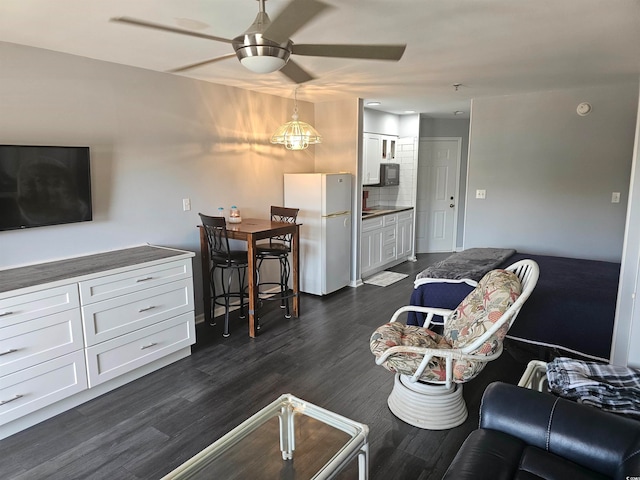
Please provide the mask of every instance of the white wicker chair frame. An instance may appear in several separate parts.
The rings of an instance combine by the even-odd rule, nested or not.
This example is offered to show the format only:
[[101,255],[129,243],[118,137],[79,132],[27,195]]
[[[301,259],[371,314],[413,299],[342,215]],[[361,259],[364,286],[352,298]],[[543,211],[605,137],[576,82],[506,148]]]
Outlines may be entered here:
[[[477,362],[488,362],[500,357],[503,348],[501,343],[495,353],[487,356],[471,354],[507,322],[510,328],[525,301],[529,298],[537,283],[539,275],[539,267],[534,260],[524,259],[504,269],[513,272],[518,276],[522,286],[522,292],[516,301],[509,307],[495,324],[476,340],[463,348],[457,349],[445,349],[405,346],[397,346],[389,348],[376,360],[376,364],[381,365],[393,354],[412,353],[423,355],[423,359],[413,375],[396,374],[394,387],[388,401],[392,413],[409,424],[422,428],[436,430],[452,428],[464,422],[468,414],[462,395],[462,384],[453,383],[453,360],[469,360]],[[429,325],[434,315],[442,316],[447,321],[454,310],[417,306],[403,306],[394,313],[390,321],[395,323],[402,314],[411,311],[426,313],[425,325]],[[442,381],[422,382],[418,380],[433,357],[445,358],[446,372],[446,380]]]

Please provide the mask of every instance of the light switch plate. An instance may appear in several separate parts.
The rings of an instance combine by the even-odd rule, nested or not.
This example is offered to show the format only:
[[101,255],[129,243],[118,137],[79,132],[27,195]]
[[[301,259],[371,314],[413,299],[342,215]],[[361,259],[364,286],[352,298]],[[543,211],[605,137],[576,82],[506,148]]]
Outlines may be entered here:
[[486,190],[482,189],[477,189],[476,192],[476,199],[485,199],[486,197]]
[[191,210],[191,206],[190,199],[188,198],[184,198],[183,201],[183,211],[189,211]]
[[612,192],[612,196],[611,201],[613,203],[620,203],[620,192]]

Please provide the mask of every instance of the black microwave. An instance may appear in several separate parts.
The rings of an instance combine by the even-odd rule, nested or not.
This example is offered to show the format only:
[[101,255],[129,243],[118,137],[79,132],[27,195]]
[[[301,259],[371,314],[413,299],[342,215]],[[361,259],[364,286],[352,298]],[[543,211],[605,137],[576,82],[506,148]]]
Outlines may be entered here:
[[399,185],[399,169],[400,165],[396,163],[380,163],[380,181],[379,186],[395,186]]

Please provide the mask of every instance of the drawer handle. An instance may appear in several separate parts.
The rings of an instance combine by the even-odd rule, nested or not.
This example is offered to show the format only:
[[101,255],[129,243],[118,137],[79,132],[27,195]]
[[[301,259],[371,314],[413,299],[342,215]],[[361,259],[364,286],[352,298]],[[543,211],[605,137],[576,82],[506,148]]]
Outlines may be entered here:
[[6,400],[0,400],[0,406],[4,405],[19,399],[23,397],[24,396],[20,394],[16,394],[13,398]]
[[2,352],[0,352],[0,356],[1,356],[13,353],[19,351],[16,349],[9,349],[9,350]]
[[150,306],[143,308],[139,309],[139,313],[140,313],[151,310],[152,309],[157,308],[154,306]]
[[9,316],[7,315],[11,315],[15,312],[9,311],[4,312],[0,313],[0,317]]
[[136,280],[137,283],[148,281],[153,279],[153,277],[149,276],[151,277],[147,277],[139,279]]
[[147,349],[157,345],[156,341],[146,345],[141,346],[141,350]]

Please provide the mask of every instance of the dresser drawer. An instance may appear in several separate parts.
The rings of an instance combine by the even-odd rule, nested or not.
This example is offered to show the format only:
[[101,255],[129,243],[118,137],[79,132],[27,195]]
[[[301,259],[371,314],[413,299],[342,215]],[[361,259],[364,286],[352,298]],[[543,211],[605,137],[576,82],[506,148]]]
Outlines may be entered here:
[[86,389],[87,383],[84,352],[78,351],[6,376],[0,377],[0,426]]
[[83,306],[93,303],[132,293],[175,281],[192,277],[191,260],[187,261],[176,261],[133,270],[80,282],[80,295]]
[[186,312],[194,310],[193,297],[193,288],[191,278],[167,284],[81,307],[82,313],[86,346],[90,346],[131,332]]
[[138,330],[134,332],[99,344],[86,349],[88,376],[90,388],[100,384],[195,343],[195,334],[194,313],[190,312],[160,323]]
[[59,287],[51,288],[7,298],[0,300],[0,328],[48,315],[79,307],[78,291],[76,283]]
[[84,346],[82,336],[82,326],[79,308],[43,317],[6,327],[0,329],[0,377],[74,351],[81,350]]

